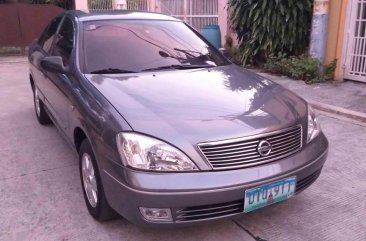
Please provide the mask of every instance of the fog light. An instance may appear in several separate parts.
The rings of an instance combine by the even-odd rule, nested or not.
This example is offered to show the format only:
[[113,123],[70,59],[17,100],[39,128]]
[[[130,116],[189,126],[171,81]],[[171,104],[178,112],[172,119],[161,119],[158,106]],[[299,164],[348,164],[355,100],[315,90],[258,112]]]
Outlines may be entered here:
[[170,209],[166,208],[148,208],[140,207],[140,211],[144,218],[149,221],[158,221],[163,222],[172,221],[172,217]]

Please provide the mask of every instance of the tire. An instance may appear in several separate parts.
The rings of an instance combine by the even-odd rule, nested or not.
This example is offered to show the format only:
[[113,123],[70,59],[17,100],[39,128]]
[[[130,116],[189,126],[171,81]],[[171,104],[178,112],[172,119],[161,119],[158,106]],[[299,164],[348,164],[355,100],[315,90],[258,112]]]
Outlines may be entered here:
[[118,214],[110,207],[105,196],[98,168],[95,157],[90,142],[86,139],[84,139],[81,145],[79,153],[79,166],[81,183],[84,197],[87,208],[91,216],[95,219],[99,221],[106,221],[117,218]]
[[38,122],[42,125],[47,125],[52,124],[52,122],[48,115],[48,114],[45,109],[44,103],[40,100],[38,93],[38,89],[35,87],[33,92],[33,96],[35,112]]

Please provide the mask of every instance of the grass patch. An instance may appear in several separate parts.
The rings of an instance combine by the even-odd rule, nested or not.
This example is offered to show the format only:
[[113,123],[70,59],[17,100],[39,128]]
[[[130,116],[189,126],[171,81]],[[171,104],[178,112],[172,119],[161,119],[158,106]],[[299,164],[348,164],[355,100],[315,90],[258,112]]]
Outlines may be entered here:
[[321,65],[320,61],[308,55],[303,55],[295,57],[270,57],[267,61],[263,66],[263,69],[270,73],[284,75],[297,80],[304,80],[308,84],[309,84],[333,80],[336,67],[337,63],[337,60],[333,60],[329,65]]

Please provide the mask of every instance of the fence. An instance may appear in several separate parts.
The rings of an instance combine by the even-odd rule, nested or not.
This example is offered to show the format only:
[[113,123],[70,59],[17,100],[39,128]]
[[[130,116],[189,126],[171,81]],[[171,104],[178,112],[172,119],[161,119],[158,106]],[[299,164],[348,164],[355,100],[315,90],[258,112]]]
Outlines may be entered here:
[[127,9],[130,10],[147,11],[151,10],[150,9],[150,6],[151,2],[146,0],[128,0],[127,3]]
[[88,0],[88,8],[91,9],[97,10],[108,9],[112,9],[113,7],[113,1],[111,0]]

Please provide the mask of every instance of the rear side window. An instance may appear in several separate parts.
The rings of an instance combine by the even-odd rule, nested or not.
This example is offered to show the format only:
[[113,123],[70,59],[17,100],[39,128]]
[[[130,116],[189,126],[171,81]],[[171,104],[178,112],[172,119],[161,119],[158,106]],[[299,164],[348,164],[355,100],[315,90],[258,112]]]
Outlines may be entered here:
[[57,38],[53,52],[53,55],[62,57],[65,66],[69,65],[70,59],[74,44],[74,28],[72,20],[66,17],[62,24],[62,25],[57,36]]
[[50,50],[54,39],[56,35],[56,32],[60,23],[62,19],[62,16],[56,17],[58,18],[53,19],[44,32],[41,37],[39,43],[45,52],[49,53]]

